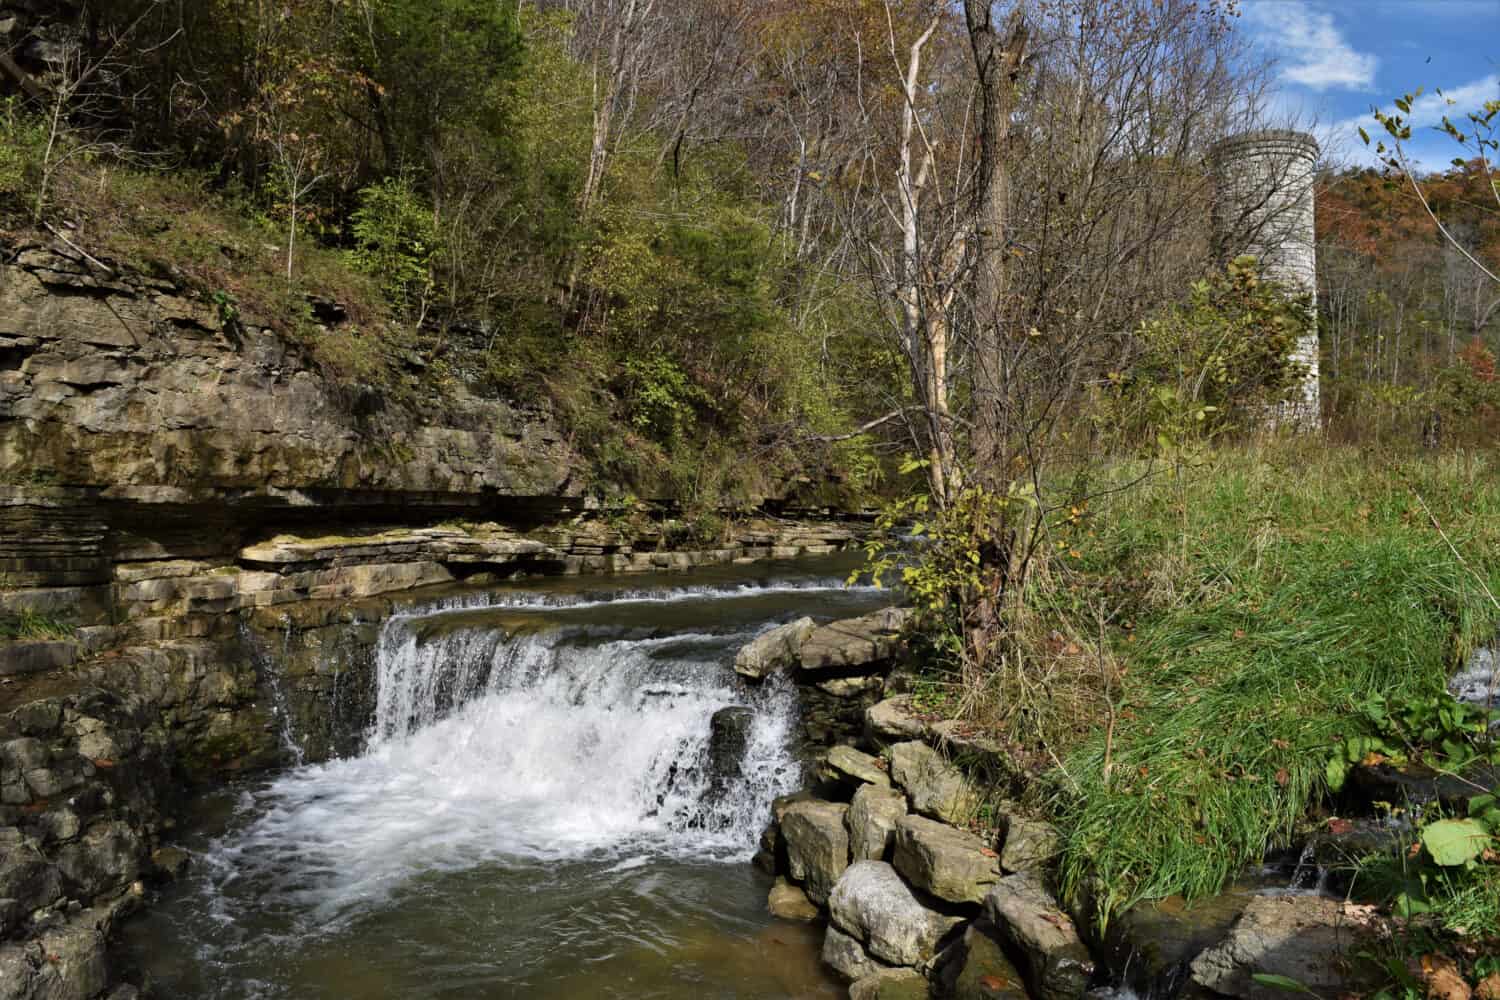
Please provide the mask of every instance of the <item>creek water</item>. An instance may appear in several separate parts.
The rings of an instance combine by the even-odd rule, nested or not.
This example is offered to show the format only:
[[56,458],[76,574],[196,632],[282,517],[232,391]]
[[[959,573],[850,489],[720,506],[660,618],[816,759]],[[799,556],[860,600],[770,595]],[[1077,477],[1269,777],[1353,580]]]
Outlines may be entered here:
[[[123,954],[164,998],[244,998],[811,998],[843,995],[816,960],[821,932],[771,921],[764,908],[769,879],[748,865],[773,797],[799,788],[796,693],[786,681],[749,688],[730,669],[735,651],[764,628],[805,615],[834,619],[889,604],[890,594],[843,584],[847,559],[649,579],[559,581],[459,595],[397,615],[384,623],[377,652],[377,711],[362,755],[292,769],[206,798],[180,840],[195,856],[190,871],[122,932]],[[754,712],[740,774],[717,779],[710,766],[710,723],[715,712],[730,706],[750,706]]]

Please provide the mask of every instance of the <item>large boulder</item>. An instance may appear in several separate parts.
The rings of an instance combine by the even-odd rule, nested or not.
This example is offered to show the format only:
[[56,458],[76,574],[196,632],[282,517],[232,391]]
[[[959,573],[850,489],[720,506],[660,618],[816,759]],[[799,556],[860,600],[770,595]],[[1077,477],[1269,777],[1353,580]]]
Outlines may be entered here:
[[801,883],[810,899],[820,905],[826,903],[835,884],[849,864],[849,837],[844,820],[849,805],[816,800],[794,802],[786,808],[781,820],[781,835],[786,845],[789,871],[793,879]]
[[1093,962],[1071,919],[1059,906],[1036,873],[1018,873],[1001,879],[984,899],[985,912],[1002,936],[1024,960],[1024,969],[1030,990],[1037,1000],[1076,1000],[1083,996],[1094,969]]
[[870,956],[894,966],[915,966],[932,958],[942,937],[959,922],[959,918],[937,911],[934,901],[920,895],[905,883],[890,864],[876,861],[860,861],[849,867],[840,878],[828,900],[832,924],[860,943]]
[[1371,907],[1355,906],[1336,899],[1314,896],[1257,896],[1251,899],[1225,940],[1201,953],[1190,965],[1194,982],[1215,992],[1249,1000],[1284,1000],[1280,990],[1254,981],[1255,974],[1275,975],[1295,980],[1311,992],[1325,994],[1361,992],[1378,984],[1378,972],[1358,955],[1367,950],[1378,927]]
[[935,749],[917,740],[893,745],[890,749],[890,773],[894,782],[908,793],[913,810],[951,824],[961,823],[969,819],[978,808],[979,797],[960,770],[948,761]]
[[912,885],[942,899],[955,903],[980,903],[1000,878],[998,855],[977,836],[920,816],[905,816],[896,821],[894,867]]
[[856,790],[845,818],[850,835],[851,857],[853,861],[870,860],[885,860],[894,846],[896,821],[907,814],[906,796],[900,791],[892,788],[866,784]]
[[822,962],[851,982],[871,978],[891,968],[871,958],[857,938],[843,932],[833,925],[826,930],[821,956]]
[[885,745],[896,742],[922,739],[928,734],[930,727],[916,712],[910,694],[899,694],[877,703],[866,709],[864,717],[864,736],[868,742],[877,745]]
[[812,618],[804,617],[793,622],[779,626],[761,634],[739,650],[734,661],[734,668],[737,673],[750,679],[759,680],[773,672],[793,666],[799,662],[799,654],[802,644],[817,626]]
[[893,659],[899,647],[899,634],[910,614],[909,609],[889,608],[866,616],[833,622],[812,631],[800,646],[800,662],[802,669],[810,671],[831,670],[853,671],[881,665]]
[[854,784],[866,783],[889,788],[891,781],[882,761],[878,758],[847,745],[838,745],[829,749],[825,762],[829,777]]

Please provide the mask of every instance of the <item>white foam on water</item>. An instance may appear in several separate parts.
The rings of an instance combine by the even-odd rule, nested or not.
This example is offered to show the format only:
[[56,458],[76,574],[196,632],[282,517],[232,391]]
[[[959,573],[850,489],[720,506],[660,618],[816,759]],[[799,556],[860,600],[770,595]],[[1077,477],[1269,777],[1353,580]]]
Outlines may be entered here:
[[[472,868],[481,864],[527,865],[583,858],[636,866],[649,856],[742,861],[752,853],[773,797],[795,789],[801,775],[788,748],[798,705],[789,681],[747,690],[726,666],[734,647],[751,637],[702,634],[604,640],[567,626],[511,637],[494,628],[463,629],[419,639],[405,616],[386,622],[377,649],[377,709],[367,752],[356,758],[294,768],[276,778],[241,807],[247,825],[215,844],[209,862],[222,900],[244,897],[232,884],[247,879],[261,899],[304,915],[301,926],[331,927],[378,906],[396,890],[427,873]],[[740,777],[716,788],[709,767],[710,721],[716,711],[740,704],[755,710]]]

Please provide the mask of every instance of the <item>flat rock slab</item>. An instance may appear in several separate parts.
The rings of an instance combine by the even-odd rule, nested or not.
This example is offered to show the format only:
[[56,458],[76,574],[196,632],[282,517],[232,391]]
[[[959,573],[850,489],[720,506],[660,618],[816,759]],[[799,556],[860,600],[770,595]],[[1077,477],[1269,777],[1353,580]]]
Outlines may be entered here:
[[826,765],[833,777],[848,780],[857,784],[866,783],[888,788],[892,783],[883,762],[878,758],[846,745],[837,745],[827,752]]
[[809,898],[819,905],[826,903],[835,884],[849,864],[849,836],[843,820],[849,805],[815,800],[805,800],[790,804],[781,817],[781,835],[786,845],[789,868],[792,878],[802,884]]
[[44,672],[70,666],[79,658],[79,650],[77,643],[65,640],[9,641],[0,640],[0,677]]
[[1078,1000],[1085,992],[1094,969],[1093,960],[1069,916],[1064,913],[1039,876],[1033,873],[1019,873],[1002,878],[984,899],[985,912],[1002,936],[1024,959],[1024,970],[1031,993],[1039,1000]]
[[866,709],[864,717],[864,735],[869,742],[879,745],[895,742],[924,739],[930,729],[928,723],[918,716],[913,705],[912,696],[908,694],[899,694],[879,702]]
[[858,675],[860,676],[840,677],[817,681],[815,687],[829,696],[842,699],[852,699],[868,693],[877,691],[883,688],[884,684],[883,678],[878,675]]
[[838,669],[851,670],[883,663],[893,659],[899,648],[899,634],[910,614],[909,609],[889,608],[869,615],[833,622],[814,630],[803,643],[800,650],[800,662],[803,669],[810,671]]
[[1315,993],[1360,992],[1378,984],[1378,973],[1356,955],[1367,948],[1378,923],[1372,909],[1325,897],[1280,895],[1253,897],[1223,942],[1201,953],[1191,964],[1193,982],[1222,994],[1253,1000],[1284,1000],[1285,992],[1256,982],[1253,975],[1266,974],[1289,977]]
[[920,816],[905,816],[896,821],[894,867],[912,885],[937,897],[953,903],[981,903],[990,890],[1000,880],[1000,869],[997,853],[977,836]]
[[939,912],[923,897],[904,882],[891,865],[876,861],[859,861],[845,871],[829,898],[830,917],[834,926],[860,943],[871,957],[893,966],[915,966],[932,958],[942,937],[959,923],[959,918]]
[[893,745],[890,749],[890,773],[895,784],[905,790],[915,811],[951,824],[963,823],[977,810],[979,797],[960,770],[944,758],[940,752],[922,742],[911,741]]
[[734,663],[735,672],[750,679],[761,679],[774,672],[798,664],[801,646],[817,627],[812,617],[805,617],[793,622],[776,627],[758,636],[738,651]]
[[887,859],[894,847],[896,822],[908,813],[905,793],[891,787],[866,784],[856,790],[845,818],[850,835],[851,857],[853,861]]

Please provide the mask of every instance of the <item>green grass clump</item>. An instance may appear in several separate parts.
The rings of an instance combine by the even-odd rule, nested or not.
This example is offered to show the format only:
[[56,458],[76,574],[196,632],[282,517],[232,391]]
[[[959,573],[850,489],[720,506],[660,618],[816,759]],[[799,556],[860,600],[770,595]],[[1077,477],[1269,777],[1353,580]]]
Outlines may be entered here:
[[[1326,792],[1326,763],[1344,737],[1363,730],[1358,704],[1375,695],[1393,703],[1441,692],[1452,669],[1475,646],[1493,636],[1499,615],[1487,591],[1500,591],[1500,484],[1490,460],[1464,456],[1395,462],[1347,449],[1284,445],[1273,450],[1224,451],[1202,468],[1117,494],[1096,512],[1095,536],[1081,555],[1086,576],[1131,582],[1134,603],[1121,610],[1128,625],[1111,650],[1124,667],[1112,734],[1103,726],[1063,758],[1057,805],[1066,840],[1062,882],[1069,892],[1089,887],[1110,912],[1141,898],[1214,894],[1274,844],[1288,842],[1311,804]],[[1429,508],[1462,560],[1428,517]]]
[[35,640],[68,639],[73,637],[75,631],[74,627],[50,616],[27,609],[23,609],[14,615],[0,616],[0,640]]

